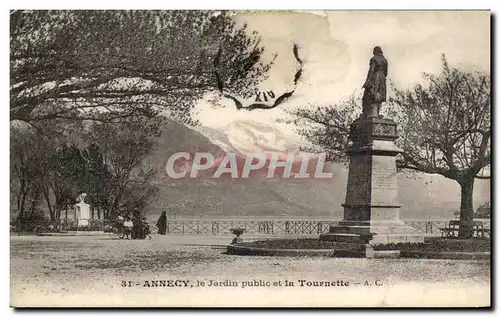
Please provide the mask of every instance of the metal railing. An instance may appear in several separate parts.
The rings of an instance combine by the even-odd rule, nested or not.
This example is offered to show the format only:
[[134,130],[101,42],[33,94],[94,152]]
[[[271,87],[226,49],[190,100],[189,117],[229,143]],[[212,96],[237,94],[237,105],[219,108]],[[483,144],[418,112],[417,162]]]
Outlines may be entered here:
[[272,234],[309,235],[320,234],[328,232],[331,225],[337,224],[336,221],[275,221],[227,221],[223,220],[219,221],[180,221],[176,220],[167,222],[167,234],[193,235],[194,234],[207,234],[214,235],[230,233],[230,230],[234,228],[244,228],[246,234]]
[[[204,234],[209,235],[228,234],[232,228],[241,228],[245,229],[245,234],[304,235],[318,235],[329,231],[330,226],[336,225],[339,221],[306,221],[284,220],[258,221],[259,220],[246,221],[237,221],[215,220],[210,221],[204,220],[199,221],[189,220],[174,220],[167,223],[167,234],[190,235]],[[443,228],[450,221],[442,220],[407,220],[405,224],[414,228],[416,234],[431,235],[439,236],[441,232],[438,228]],[[484,223],[485,228],[489,228],[491,222],[487,219]]]
[[[169,220],[167,223],[167,234],[174,235],[213,235],[230,234],[232,229],[237,228],[241,228],[245,229],[245,234],[292,235],[318,235],[329,231],[330,226],[336,225],[339,221],[330,221],[316,220],[312,221],[284,220]],[[101,219],[93,219],[87,220],[88,225],[83,226],[75,219],[62,219],[58,222],[43,222],[43,228],[55,231],[59,231],[86,230],[105,231],[106,226],[109,226],[110,221]],[[414,228],[416,234],[429,235],[437,236],[441,234],[440,228],[445,227],[449,220],[404,220],[405,224]],[[489,219],[482,219],[485,228],[489,229],[491,224]]]

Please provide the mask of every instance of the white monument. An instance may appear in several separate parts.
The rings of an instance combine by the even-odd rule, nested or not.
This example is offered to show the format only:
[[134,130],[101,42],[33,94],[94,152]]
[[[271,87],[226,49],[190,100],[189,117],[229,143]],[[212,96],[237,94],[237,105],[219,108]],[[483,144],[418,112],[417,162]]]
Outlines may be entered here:
[[90,205],[84,202],[84,198],[86,197],[86,193],[82,193],[77,199],[78,204],[75,204],[75,218],[79,227],[82,226],[87,226],[89,225],[90,213]]

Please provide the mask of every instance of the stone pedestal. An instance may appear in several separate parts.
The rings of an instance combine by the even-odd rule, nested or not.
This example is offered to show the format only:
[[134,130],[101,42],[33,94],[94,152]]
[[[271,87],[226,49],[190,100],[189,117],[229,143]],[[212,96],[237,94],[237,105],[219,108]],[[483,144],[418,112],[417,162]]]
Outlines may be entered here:
[[320,236],[321,240],[344,241],[366,243],[369,236],[374,235],[371,244],[383,243],[412,242],[422,242],[424,238],[414,234],[414,229],[404,224],[400,219],[400,205],[398,199],[398,188],[396,164],[396,156],[403,151],[393,143],[398,138],[395,121],[378,117],[362,118],[353,122],[351,126],[351,139],[353,143],[348,149],[350,160],[346,199],[344,205],[344,216],[337,226],[331,226],[330,232]]
[[77,222],[79,227],[83,226],[87,226],[89,225],[90,213],[90,205],[83,202],[81,202],[75,205],[75,219],[77,219]]

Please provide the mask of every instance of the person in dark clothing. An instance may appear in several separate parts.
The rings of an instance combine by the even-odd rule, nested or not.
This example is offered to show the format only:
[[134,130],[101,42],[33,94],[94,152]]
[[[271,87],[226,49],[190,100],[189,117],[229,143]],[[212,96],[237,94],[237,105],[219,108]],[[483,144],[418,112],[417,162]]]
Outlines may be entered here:
[[167,225],[167,218],[165,210],[161,215],[156,224],[156,225],[158,228],[158,234],[165,235],[166,235]]
[[146,217],[144,217],[142,218],[143,228],[144,240],[147,236],[150,240],[152,239],[151,235],[150,226],[148,222]]
[[140,215],[136,212],[135,211],[133,218],[133,224],[134,226],[132,230],[132,239],[141,239],[141,232],[142,226],[140,218]]
[[145,239],[146,237],[146,232],[144,223],[143,218],[139,217],[137,219],[137,238],[140,239]]

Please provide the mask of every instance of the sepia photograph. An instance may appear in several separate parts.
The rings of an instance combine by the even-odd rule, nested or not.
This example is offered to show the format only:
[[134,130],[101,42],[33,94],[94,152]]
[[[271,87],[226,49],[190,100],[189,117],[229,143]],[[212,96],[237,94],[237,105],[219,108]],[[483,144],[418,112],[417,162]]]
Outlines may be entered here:
[[491,308],[492,243],[491,198],[492,116],[491,65],[493,14],[488,10],[327,10],[323,11],[217,10],[42,10],[10,9],[9,13],[9,46],[10,306],[16,308],[51,307],[331,307],[335,308],[458,307]]

